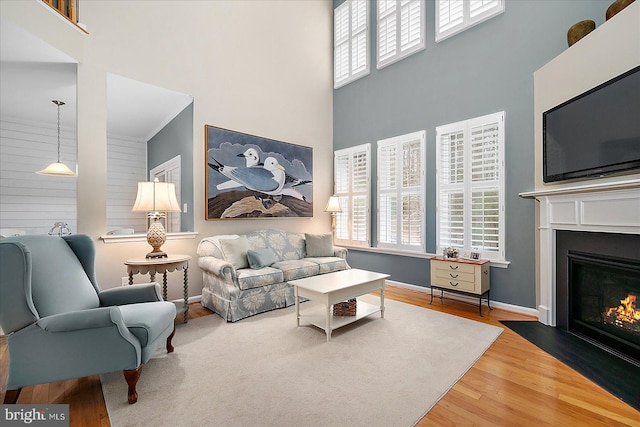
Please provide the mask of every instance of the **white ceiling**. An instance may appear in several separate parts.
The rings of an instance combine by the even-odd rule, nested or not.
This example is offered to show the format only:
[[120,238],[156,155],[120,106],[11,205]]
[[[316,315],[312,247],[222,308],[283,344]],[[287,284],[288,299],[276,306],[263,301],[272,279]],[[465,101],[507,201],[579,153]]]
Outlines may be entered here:
[[[56,123],[57,118],[56,107],[51,101],[56,99],[66,103],[61,109],[61,126],[66,127],[76,127],[76,76],[77,64],[73,59],[20,27],[5,19],[0,18],[0,117],[45,123]],[[107,134],[142,140],[149,140],[187,106],[193,101],[191,96],[157,87],[123,77],[110,74],[107,78]]]

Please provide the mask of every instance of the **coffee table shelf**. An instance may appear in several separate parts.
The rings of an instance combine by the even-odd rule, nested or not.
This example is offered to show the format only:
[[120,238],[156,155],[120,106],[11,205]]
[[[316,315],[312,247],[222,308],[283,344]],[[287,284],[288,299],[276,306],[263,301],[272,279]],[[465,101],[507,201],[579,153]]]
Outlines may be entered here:
[[[357,321],[365,317],[381,311],[380,306],[371,304],[358,299],[356,309],[356,315],[352,316],[340,316],[332,315],[331,320],[331,324],[332,330],[334,330]],[[326,325],[326,317],[325,308],[318,304],[317,306],[309,309],[299,316],[302,319],[319,328],[324,329]]]

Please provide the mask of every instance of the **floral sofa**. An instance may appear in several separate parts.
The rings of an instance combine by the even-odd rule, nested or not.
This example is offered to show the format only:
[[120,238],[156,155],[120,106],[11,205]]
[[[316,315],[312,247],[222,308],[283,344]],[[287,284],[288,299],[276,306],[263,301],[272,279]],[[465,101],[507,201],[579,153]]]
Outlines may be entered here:
[[290,306],[295,303],[293,287],[287,281],[351,268],[346,262],[347,249],[333,246],[332,235],[316,235],[275,230],[261,230],[239,235],[224,235],[208,237],[201,240],[197,250],[198,264],[203,273],[202,305],[210,309],[228,321],[233,322],[260,313]]

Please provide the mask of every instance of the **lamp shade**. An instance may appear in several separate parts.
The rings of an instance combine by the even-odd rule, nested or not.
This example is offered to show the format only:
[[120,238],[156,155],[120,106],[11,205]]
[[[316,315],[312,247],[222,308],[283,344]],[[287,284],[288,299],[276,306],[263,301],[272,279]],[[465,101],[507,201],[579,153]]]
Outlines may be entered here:
[[332,195],[329,199],[327,204],[324,210],[325,212],[334,213],[338,213],[342,212],[342,210],[340,204],[339,197]]
[[54,162],[49,165],[44,169],[36,172],[36,174],[52,176],[76,176],[76,173],[72,171],[69,167],[62,163]]
[[133,212],[181,212],[180,208],[176,198],[175,187],[174,183],[158,182],[157,180],[153,182],[139,182],[136,200],[132,209]]

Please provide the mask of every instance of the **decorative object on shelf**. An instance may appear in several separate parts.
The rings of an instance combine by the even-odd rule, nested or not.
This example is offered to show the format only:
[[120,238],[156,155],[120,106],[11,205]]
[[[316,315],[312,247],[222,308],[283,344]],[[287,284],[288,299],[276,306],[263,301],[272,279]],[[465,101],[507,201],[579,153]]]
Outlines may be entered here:
[[65,103],[57,100],[53,100],[52,102],[57,105],[57,162],[51,163],[44,169],[36,172],[37,174],[51,176],[62,176],[75,177],[76,173],[72,171],[69,167],[64,164],[60,162],[60,145],[61,147],[60,138],[60,106],[65,105]]
[[60,236],[65,235],[70,235],[72,234],[70,228],[67,223],[61,222],[55,222],[53,226],[48,233],[48,235],[56,235]]
[[312,148],[205,125],[205,188],[206,220],[215,219],[277,218],[290,217],[313,217],[313,191],[312,184],[313,152]]
[[160,182],[157,178],[152,182],[139,182],[137,195],[132,212],[148,212],[148,217],[152,220],[147,233],[147,242],[152,246],[153,250],[146,255],[146,258],[166,258],[168,255],[159,248],[166,242],[166,231],[160,219],[166,217],[166,212],[180,212],[180,208],[176,198],[175,187],[174,183]]
[[471,252],[470,253],[470,258],[474,260],[479,260],[480,258],[480,253],[478,252],[473,251]]
[[605,14],[606,20],[608,20],[616,14],[622,10],[635,1],[636,0],[615,0],[607,9]]
[[570,27],[567,33],[567,39],[569,48],[571,46],[591,32],[596,28],[596,23],[592,20],[584,20],[577,23]]
[[458,251],[456,248],[452,247],[448,247],[444,249],[443,254],[445,258],[450,259],[457,259],[458,257]]
[[346,301],[338,303],[333,305],[333,316],[355,316],[357,311],[357,301],[355,297]]
[[340,204],[339,197],[332,195],[329,199],[325,208],[324,211],[330,213],[332,217],[332,226],[331,224],[332,233],[335,238],[336,218],[336,214],[342,212]]

